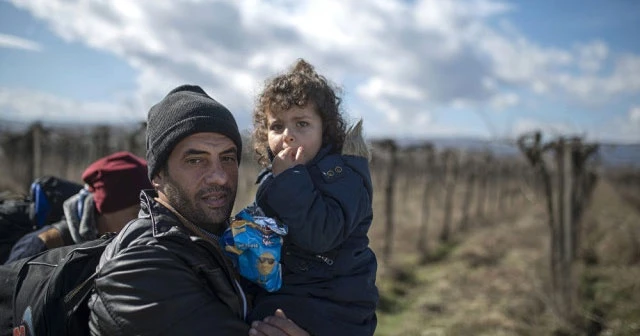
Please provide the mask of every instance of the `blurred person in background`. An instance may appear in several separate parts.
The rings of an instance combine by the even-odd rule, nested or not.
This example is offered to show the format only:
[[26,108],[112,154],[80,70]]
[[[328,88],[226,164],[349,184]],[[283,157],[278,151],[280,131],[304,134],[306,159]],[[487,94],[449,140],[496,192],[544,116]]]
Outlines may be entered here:
[[85,187],[76,194],[64,201],[63,206],[64,216],[60,221],[43,227],[24,236],[15,243],[6,262],[8,263],[37,254],[46,250],[62,246],[75,244],[95,239],[104,233],[120,231],[125,224],[136,217],[140,208],[139,194],[142,189],[152,189],[147,172],[147,165],[145,160],[131,153],[123,151],[112,154],[102,158],[89,165],[82,175]]
[[28,233],[38,230],[44,226],[57,222],[64,218],[63,202],[83,189],[83,185],[56,176],[46,175],[36,179],[31,183],[29,196],[13,197],[0,199],[0,263],[4,263],[10,255],[12,248],[18,240]]

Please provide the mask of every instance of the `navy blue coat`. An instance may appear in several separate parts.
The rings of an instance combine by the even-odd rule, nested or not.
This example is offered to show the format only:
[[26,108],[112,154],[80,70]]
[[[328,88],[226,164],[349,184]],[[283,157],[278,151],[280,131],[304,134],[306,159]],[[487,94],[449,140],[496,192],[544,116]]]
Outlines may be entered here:
[[377,321],[375,311],[378,299],[378,292],[375,283],[377,264],[376,258],[369,246],[368,231],[372,221],[372,185],[367,158],[331,153],[331,147],[324,147],[308,165],[299,165],[286,170],[276,177],[269,173],[262,180],[256,196],[256,202],[268,216],[278,218],[289,227],[289,234],[285,236],[282,256],[283,272],[283,287],[275,293],[262,292],[256,296],[254,312],[250,315],[254,319],[260,319],[273,314],[276,308],[282,308],[288,317],[314,335],[373,335]]

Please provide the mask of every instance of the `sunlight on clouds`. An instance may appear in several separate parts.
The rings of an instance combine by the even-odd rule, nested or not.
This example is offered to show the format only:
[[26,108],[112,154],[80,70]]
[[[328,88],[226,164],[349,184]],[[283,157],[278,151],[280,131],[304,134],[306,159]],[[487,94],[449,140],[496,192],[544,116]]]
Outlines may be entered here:
[[321,49],[329,50],[341,46],[346,46],[354,42],[355,35],[349,33],[349,26],[345,24],[350,16],[344,5],[336,2],[326,1],[312,1],[308,2],[300,2],[296,12],[291,18],[290,23],[292,27],[297,27],[300,33],[312,41]]
[[144,19],[143,11],[142,10],[137,3],[131,1],[125,0],[111,0],[110,3],[111,5],[119,15],[127,18],[133,20],[140,20]]
[[416,88],[408,86],[403,86],[396,83],[385,81],[383,78],[376,77],[372,78],[366,83],[358,88],[358,93],[368,98],[373,99],[380,96],[385,97],[405,99],[418,101],[423,100],[423,92]]

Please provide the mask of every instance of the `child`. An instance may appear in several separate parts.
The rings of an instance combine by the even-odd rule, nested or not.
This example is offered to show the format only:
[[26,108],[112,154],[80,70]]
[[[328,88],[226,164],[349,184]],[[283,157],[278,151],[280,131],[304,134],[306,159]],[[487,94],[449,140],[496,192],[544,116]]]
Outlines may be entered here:
[[289,227],[284,240],[281,257],[283,283],[281,289],[271,293],[262,291],[256,295],[251,320],[260,320],[280,309],[290,318],[313,335],[373,335],[377,321],[375,311],[379,293],[375,284],[377,264],[376,257],[369,247],[367,233],[372,221],[372,187],[368,163],[369,153],[360,133],[361,121],[356,125],[353,134],[347,132],[340,108],[341,100],[326,79],[318,74],[310,64],[299,59],[291,71],[270,80],[259,97],[253,117],[254,121],[253,141],[259,161],[266,169],[260,176],[256,202],[266,215],[277,219]]

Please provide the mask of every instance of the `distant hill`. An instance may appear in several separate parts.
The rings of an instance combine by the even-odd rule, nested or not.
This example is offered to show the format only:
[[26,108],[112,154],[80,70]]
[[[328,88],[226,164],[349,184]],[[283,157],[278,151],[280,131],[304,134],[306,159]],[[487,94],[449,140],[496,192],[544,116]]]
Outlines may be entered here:
[[640,168],[640,144],[601,144],[600,153],[603,163],[608,166],[620,167],[623,166]]
[[[459,137],[437,138],[414,139],[408,138],[398,139],[397,142],[400,147],[407,147],[422,144],[428,142],[432,143],[437,149],[450,148],[474,152],[489,151],[499,157],[520,155],[520,151],[512,140],[490,140]],[[606,143],[600,145],[599,157],[597,158],[604,167],[629,167],[640,168],[640,144],[616,144]]]

